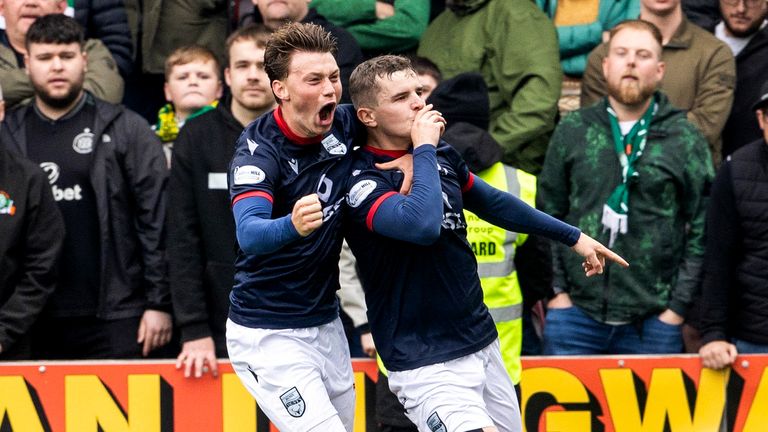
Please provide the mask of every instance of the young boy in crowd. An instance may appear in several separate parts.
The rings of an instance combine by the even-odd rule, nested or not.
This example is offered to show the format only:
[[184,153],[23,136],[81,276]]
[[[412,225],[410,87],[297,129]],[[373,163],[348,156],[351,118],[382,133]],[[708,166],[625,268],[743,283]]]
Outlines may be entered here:
[[173,144],[181,128],[186,121],[211,110],[217,106],[218,100],[222,95],[222,87],[220,66],[213,52],[204,47],[195,45],[179,47],[168,57],[165,63],[165,80],[164,89],[165,97],[168,103],[159,110],[157,122],[153,128],[162,141],[167,158],[170,164],[170,154]]

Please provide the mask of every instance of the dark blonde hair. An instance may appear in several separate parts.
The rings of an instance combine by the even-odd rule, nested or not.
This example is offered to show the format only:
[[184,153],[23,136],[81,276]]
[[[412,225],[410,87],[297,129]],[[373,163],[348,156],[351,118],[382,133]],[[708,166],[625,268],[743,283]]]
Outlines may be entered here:
[[176,49],[166,58],[164,70],[166,82],[170,76],[172,69],[176,66],[184,65],[196,61],[208,62],[209,61],[213,62],[214,70],[220,80],[221,78],[221,71],[219,62],[213,52],[208,48],[198,45],[186,45]]
[[411,61],[406,57],[395,55],[383,55],[368,60],[362,63],[355,68],[350,77],[349,86],[350,95],[355,108],[366,107],[373,107],[377,106],[377,94],[380,89],[378,82],[378,78],[390,77],[395,73],[401,71],[408,70],[416,73],[413,69]]
[[265,70],[271,82],[277,80],[284,80],[288,75],[289,66],[292,56],[295,52],[326,53],[336,54],[337,46],[336,39],[319,25],[292,22],[283,26],[273,33],[267,43],[265,51]]
[[254,23],[240,28],[231,34],[226,40],[225,44],[227,56],[227,61],[229,61],[230,51],[232,47],[236,42],[245,41],[251,41],[255,43],[257,47],[262,49],[266,48],[267,43],[272,33],[271,30],[262,24]]
[[609,33],[609,47],[610,49],[610,44],[616,34],[622,30],[630,28],[635,30],[646,31],[650,33],[659,46],[659,58],[661,58],[661,52],[663,45],[663,38],[659,29],[653,24],[647,21],[639,19],[634,19],[630,20],[626,20],[621,22],[612,28]]

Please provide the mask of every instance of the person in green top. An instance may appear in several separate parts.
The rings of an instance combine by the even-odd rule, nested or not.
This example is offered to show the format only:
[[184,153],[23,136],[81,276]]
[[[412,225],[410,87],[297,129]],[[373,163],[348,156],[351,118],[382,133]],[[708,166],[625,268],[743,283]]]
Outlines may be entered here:
[[595,105],[575,111],[564,118],[555,130],[539,180],[538,199],[542,210],[581,228],[584,233],[608,244],[633,265],[620,273],[608,267],[603,275],[588,280],[580,277],[582,263],[556,247],[553,252],[555,297],[550,301],[544,336],[544,353],[560,355],[674,353],[682,351],[681,326],[699,280],[704,248],[705,192],[714,177],[714,171],[706,138],[687,120],[684,112],[673,107],[666,96],[656,89],[666,70],[661,58],[661,34],[654,25],[638,19],[620,23],[611,31],[608,52],[602,66],[609,94]]

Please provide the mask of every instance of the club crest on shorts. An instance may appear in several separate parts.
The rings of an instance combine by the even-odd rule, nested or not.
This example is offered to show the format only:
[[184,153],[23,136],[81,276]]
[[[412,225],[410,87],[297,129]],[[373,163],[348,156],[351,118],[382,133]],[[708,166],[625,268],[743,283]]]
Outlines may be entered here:
[[295,386],[289,390],[280,396],[282,402],[288,412],[291,416],[296,418],[300,417],[304,414],[305,410],[305,402],[303,398]]
[[433,412],[427,419],[427,425],[432,432],[447,432],[447,428],[440,418],[437,412]]

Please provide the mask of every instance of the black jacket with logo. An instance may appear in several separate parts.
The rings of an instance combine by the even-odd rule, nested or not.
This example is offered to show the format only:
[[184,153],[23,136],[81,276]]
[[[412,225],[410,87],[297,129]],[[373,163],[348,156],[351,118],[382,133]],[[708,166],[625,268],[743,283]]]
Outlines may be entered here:
[[[90,180],[96,196],[101,246],[101,278],[97,317],[104,319],[117,319],[141,316],[146,309],[170,311],[171,303],[165,256],[165,235],[166,193],[168,170],[160,142],[144,119],[126,108],[93,98],[96,108],[96,116],[93,127],[94,147],[90,171]],[[32,104],[22,106],[8,114],[0,132],[0,139],[5,146],[23,155],[27,154],[27,140],[24,120],[29,110],[33,109]]]
[[229,295],[234,282],[234,263],[236,255],[236,244],[234,220],[232,215],[226,177],[237,139],[244,128],[231,114],[228,100],[223,100],[217,108],[186,122],[174,144],[169,192],[168,229],[168,256],[170,272],[170,283],[176,322],[180,329],[182,342],[212,336],[216,345],[217,356],[226,356],[225,326],[229,305]]
[[64,234],[63,220],[53,198],[45,173],[35,164],[6,149],[0,144],[0,345],[2,349],[0,359],[5,359],[15,351],[15,343],[24,338],[53,291],[56,283],[56,263],[63,244]]

